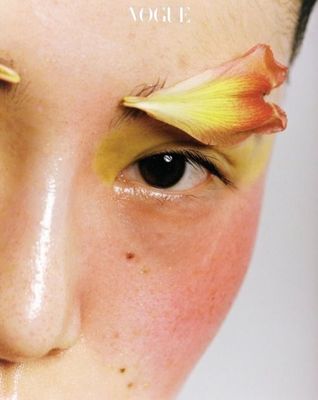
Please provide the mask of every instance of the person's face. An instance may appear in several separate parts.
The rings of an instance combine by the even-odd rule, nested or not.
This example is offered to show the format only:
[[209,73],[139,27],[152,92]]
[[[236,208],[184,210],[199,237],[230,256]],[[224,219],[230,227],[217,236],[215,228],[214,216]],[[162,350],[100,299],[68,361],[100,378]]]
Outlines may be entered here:
[[[117,102],[140,84],[154,84],[159,77],[166,80],[166,87],[242,54],[257,43],[269,43],[280,62],[287,64],[289,56],[298,2],[217,0],[189,1],[191,23],[134,22],[129,6],[141,7],[145,2],[97,0],[92,1],[34,0],[0,0],[0,61],[12,59],[23,80],[11,91],[0,87],[0,398],[20,400],[33,399],[145,399],[160,400],[173,398],[187,374],[217,330],[234,298],[248,265],[256,231],[266,166],[273,136],[263,136],[257,141],[252,137],[230,151],[210,149],[210,156],[219,158],[221,169],[233,156],[232,177],[238,188],[232,189],[215,176],[207,179],[189,164],[179,190],[154,188],[136,177],[136,167],[126,169],[125,180],[119,178],[110,184],[107,180],[107,170],[119,177],[122,169],[119,162],[123,149],[128,149],[125,164],[130,165],[141,150],[145,156],[153,151],[153,137],[181,148],[180,138],[154,129],[149,119],[124,121],[117,136],[112,133],[113,120],[121,114]],[[105,175],[98,173],[97,154],[103,159]],[[107,138],[116,136],[117,143],[107,150]],[[160,2],[147,0],[146,6],[157,7]]]

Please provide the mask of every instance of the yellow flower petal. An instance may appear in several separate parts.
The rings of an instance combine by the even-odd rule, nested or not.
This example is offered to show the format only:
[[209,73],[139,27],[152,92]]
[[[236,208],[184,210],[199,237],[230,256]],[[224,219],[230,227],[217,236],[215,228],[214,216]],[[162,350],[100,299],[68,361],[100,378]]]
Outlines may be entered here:
[[8,67],[1,64],[0,65],[0,81],[4,81],[6,82],[15,84],[20,82],[20,77],[18,73],[12,69]]
[[213,145],[227,145],[236,143],[255,133],[273,133],[285,129],[287,121],[286,115],[277,105],[265,102],[264,97],[274,88],[282,84],[286,77],[287,69],[276,61],[269,46],[260,44],[254,47],[241,57],[214,68],[181,82],[169,88],[163,88],[147,96],[128,96],[123,98],[122,105],[139,109],[145,112],[150,116],[184,131],[202,143]]

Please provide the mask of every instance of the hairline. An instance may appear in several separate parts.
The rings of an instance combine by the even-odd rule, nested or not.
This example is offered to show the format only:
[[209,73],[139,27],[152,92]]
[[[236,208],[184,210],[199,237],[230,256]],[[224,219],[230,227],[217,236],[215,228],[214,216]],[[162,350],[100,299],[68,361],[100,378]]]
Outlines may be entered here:
[[293,62],[297,56],[305,35],[306,30],[308,22],[314,6],[317,0],[301,0],[300,10],[296,27],[294,32],[294,36],[291,55],[290,59],[290,63],[294,63]]

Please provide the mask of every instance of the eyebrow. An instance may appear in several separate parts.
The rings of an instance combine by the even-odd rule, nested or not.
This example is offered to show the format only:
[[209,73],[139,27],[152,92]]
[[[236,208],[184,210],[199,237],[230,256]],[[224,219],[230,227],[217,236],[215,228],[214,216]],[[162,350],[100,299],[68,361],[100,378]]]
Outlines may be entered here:
[[0,103],[3,103],[7,108],[12,107],[15,111],[19,110],[28,99],[29,99],[30,95],[29,93],[30,81],[23,81],[18,84],[11,84],[6,82],[0,81],[0,98],[3,97]]
[[119,105],[120,109],[119,115],[113,118],[111,122],[111,126],[117,126],[124,122],[128,120],[138,120],[147,116],[147,114],[142,110],[134,108],[130,108]]
[[[126,121],[131,119],[135,120],[139,120],[148,117],[146,112],[142,110],[135,108],[130,108],[126,107],[121,104],[122,98],[118,104],[117,114],[110,122],[110,128],[120,125]],[[142,83],[134,87],[134,89],[127,95],[138,96],[142,96],[146,97],[155,92],[161,89],[165,86],[167,78],[158,77],[155,83],[153,84]]]
[[151,117],[145,112],[142,110],[120,106],[120,114],[113,118],[111,122],[110,131],[117,129],[121,127],[126,123],[142,121],[147,121],[153,128],[167,132],[172,138],[176,136],[181,135],[190,143],[200,145],[204,147],[211,147],[203,145],[186,132],[171,125],[162,121],[157,120]]
[[[16,107],[20,106],[28,97],[28,93],[30,84],[29,80],[26,81],[22,79],[19,83],[11,83],[0,79],[0,95],[3,96],[4,94],[4,101],[5,105],[11,104]],[[16,71],[18,70],[13,59],[11,58],[6,58],[2,57],[0,52],[0,64],[10,68]]]

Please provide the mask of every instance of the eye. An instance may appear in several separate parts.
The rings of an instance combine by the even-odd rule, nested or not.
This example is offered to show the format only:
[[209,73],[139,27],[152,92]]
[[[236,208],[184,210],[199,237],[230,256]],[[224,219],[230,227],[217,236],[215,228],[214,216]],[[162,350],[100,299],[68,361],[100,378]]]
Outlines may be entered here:
[[188,190],[194,188],[211,179],[213,175],[219,178],[225,183],[228,181],[216,167],[211,160],[199,152],[191,151],[172,151],[170,152],[162,152],[150,155],[140,159],[128,167],[121,173],[120,178],[126,181],[134,181],[155,188],[178,191]]

